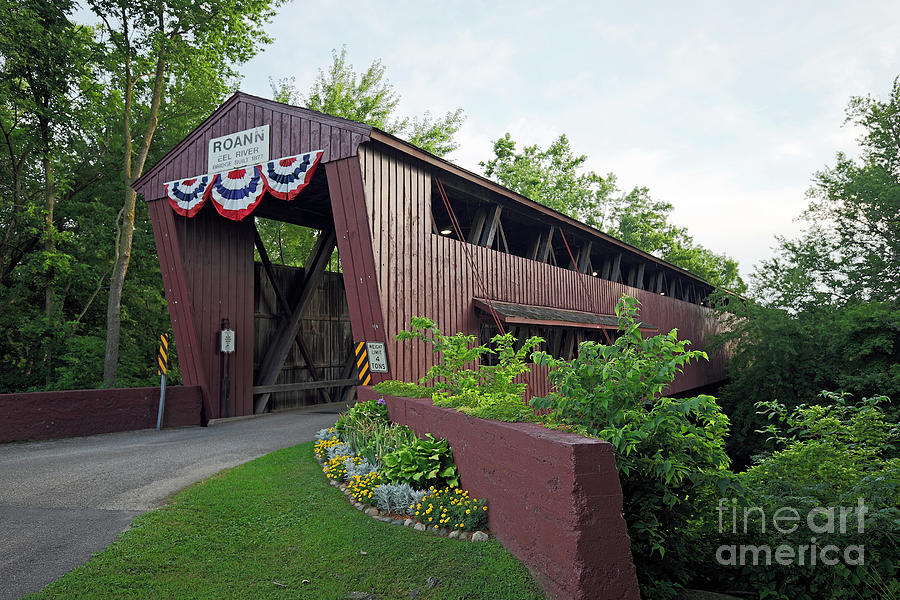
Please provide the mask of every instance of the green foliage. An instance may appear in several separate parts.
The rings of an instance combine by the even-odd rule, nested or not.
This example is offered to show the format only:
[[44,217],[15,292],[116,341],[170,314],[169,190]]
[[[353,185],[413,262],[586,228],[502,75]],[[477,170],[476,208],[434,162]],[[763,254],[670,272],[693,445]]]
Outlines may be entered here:
[[604,177],[594,172],[581,172],[587,159],[586,155],[575,156],[566,135],[561,135],[544,151],[536,145],[526,146],[518,153],[516,143],[508,133],[494,142],[494,159],[480,163],[487,177],[492,178],[513,191],[600,229],[607,225],[610,217],[611,196],[616,190],[614,174],[608,174]]
[[396,117],[396,110],[401,98],[390,82],[385,79],[386,68],[378,58],[364,72],[358,74],[348,62],[346,46],[339,51],[332,49],[332,63],[327,70],[320,69],[317,79],[308,93],[304,95],[297,91],[294,77],[270,81],[274,99],[280,102],[305,106],[310,109],[367,124],[406,139],[411,143],[437,156],[444,157],[459,146],[453,139],[464,121],[464,114],[461,107],[437,119],[427,112],[420,118]]
[[427,433],[425,439],[417,438],[411,445],[400,448],[383,456],[382,461],[384,465],[383,473],[386,479],[394,483],[407,483],[421,489],[428,486],[443,487],[458,487],[459,477],[448,442],[444,439],[437,439]]
[[[727,332],[719,337],[718,343],[727,344],[731,354],[729,366],[730,382],[720,390],[721,402],[731,419],[733,436],[729,441],[729,452],[740,466],[750,465],[752,456],[764,449],[764,438],[756,432],[765,423],[753,408],[756,403],[776,400],[791,409],[802,404],[819,404],[827,400],[818,397],[814,390],[835,389],[848,392],[857,397],[871,396],[882,393],[892,398],[900,398],[900,363],[896,360],[900,349],[900,307],[893,303],[872,301],[849,303],[839,307],[831,304],[812,306],[797,312],[755,302],[732,300],[719,316],[726,322]],[[899,405],[895,401],[886,403],[885,410],[896,417]]]
[[451,529],[474,530],[486,528],[487,524],[487,508],[485,500],[478,500],[470,497],[468,492],[457,488],[450,488],[438,489],[430,488],[415,506],[414,515],[428,527],[436,529],[446,528]]
[[386,380],[373,385],[373,389],[381,394],[399,397],[416,398],[424,398],[431,397],[434,389],[412,382],[406,382],[395,380]]
[[738,262],[724,254],[717,254],[696,243],[686,228],[671,224],[670,219],[674,207],[670,203],[651,199],[647,187],[636,188],[618,199],[612,207],[610,224],[605,231],[621,240],[695,274],[717,287],[725,288],[739,294],[746,292],[747,286],[740,276]]
[[894,400],[884,409],[896,419],[900,394],[900,310],[897,293],[900,283],[900,144],[896,132],[900,130],[900,79],[895,79],[888,99],[851,98],[846,119],[862,131],[857,161],[839,153],[835,165],[816,174],[809,195],[811,202],[802,217],[807,229],[796,239],[780,238],[774,257],[759,264],[753,273],[752,302],[731,298],[720,304],[728,329],[718,340],[733,352],[729,367],[730,383],[719,392],[735,429],[728,450],[742,466],[750,463],[752,455],[763,450],[763,439],[754,433],[763,423],[753,409],[755,403],[776,400],[791,409],[803,404],[819,404],[830,400],[816,397],[818,389],[840,390],[861,398],[883,393]]
[[[433,385],[432,398],[436,406],[452,407],[472,416],[508,421],[532,421],[536,419],[533,410],[524,402],[525,384],[515,380],[530,370],[525,361],[529,353],[544,340],[538,337],[528,338],[519,349],[515,349],[515,339],[510,333],[494,336],[491,340],[494,348],[478,344],[475,336],[459,333],[445,336],[429,318],[414,317],[411,322],[411,330],[398,333],[397,340],[417,340],[433,345],[433,352],[440,354],[440,360],[429,369],[419,385],[429,382]],[[479,363],[488,355],[496,356],[497,364],[491,365]]]
[[[887,400],[882,396],[850,403],[846,394],[822,392],[822,405],[801,406],[791,409],[772,401],[758,405],[769,424],[766,429],[779,449],[769,454],[757,464],[738,476],[743,492],[739,497],[737,533],[731,525],[720,529],[720,543],[797,547],[810,544],[810,538],[815,537],[818,552],[830,545],[838,548],[829,558],[840,558],[837,565],[826,565],[820,561],[814,566],[781,566],[775,563],[765,568],[750,565],[729,567],[718,573],[721,584],[733,589],[751,591],[777,599],[813,600],[826,594],[830,598],[895,598],[900,591],[897,547],[900,541],[900,461],[896,444],[900,431],[898,423],[888,421],[880,406]],[[772,515],[783,506],[795,509],[801,517],[798,528],[791,532],[790,527],[772,528]],[[814,521],[820,525],[826,522],[828,509],[834,509],[834,527],[829,531],[811,531],[805,517],[814,509],[827,511]],[[768,518],[768,528],[763,532],[757,510],[745,531],[741,519],[744,507],[759,507]],[[844,550],[849,546],[864,546],[864,565],[845,564]],[[841,530],[841,508],[847,509],[846,526]],[[865,503],[865,512],[859,510],[859,502]]]
[[621,335],[610,347],[590,341],[580,344],[577,358],[567,362],[536,351],[534,361],[551,369],[548,375],[554,391],[546,397],[532,399],[532,407],[550,411],[549,421],[571,426],[587,434],[609,441],[614,446],[624,497],[624,511],[632,543],[632,550],[644,596],[663,597],[691,578],[691,566],[708,528],[705,521],[711,513],[711,502],[717,490],[726,490],[730,484],[729,460],[723,448],[729,422],[711,395],[682,399],[657,397],[689,361],[706,357],[704,352],[687,350],[688,341],[678,340],[676,331],[643,339],[637,321],[638,301],[625,295],[615,306]]
[[673,208],[671,204],[651,199],[647,187],[635,188],[627,194],[620,194],[613,173],[602,176],[592,171],[584,172],[587,156],[574,154],[566,136],[562,135],[543,151],[536,145],[525,147],[518,153],[515,142],[509,133],[494,142],[494,158],[481,164],[486,176],[494,179],[511,190],[608,233],[634,246],[692,272],[713,284],[742,294],[747,288],[739,274],[737,262],[723,254],[716,254],[697,244],[684,228],[673,225],[669,221]]
[[869,97],[854,97],[850,100],[846,121],[861,129],[859,159],[855,160],[842,153],[837,154],[835,165],[815,174],[813,186],[809,192],[811,202],[802,217],[808,228],[798,240],[780,239],[779,254],[758,266],[755,274],[757,294],[771,304],[785,308],[804,309],[823,304],[838,305],[853,301],[879,300],[896,302],[900,281],[900,136],[900,77],[893,82],[889,97],[885,101]]
[[419,503],[426,492],[414,490],[409,484],[392,484],[386,483],[377,486],[374,490],[373,498],[374,504],[380,511],[402,515],[413,515],[415,511],[415,505]]

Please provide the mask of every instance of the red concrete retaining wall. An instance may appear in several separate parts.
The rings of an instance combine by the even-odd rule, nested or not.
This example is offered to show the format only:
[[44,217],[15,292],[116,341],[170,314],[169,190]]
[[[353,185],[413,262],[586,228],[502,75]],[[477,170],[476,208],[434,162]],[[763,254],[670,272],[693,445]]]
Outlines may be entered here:
[[529,568],[552,598],[587,600],[640,598],[626,525],[622,513],[622,495],[612,447],[608,442],[548,429],[532,423],[507,423],[473,418],[451,409],[434,407],[430,400],[400,398],[381,395],[367,387],[359,387],[359,401],[385,397],[392,421],[410,426],[419,436],[429,433],[449,440],[460,474],[461,485],[476,497],[488,499],[490,532]]
[[[49,439],[151,428],[156,427],[160,388],[123,388],[8,394],[0,394],[0,443],[13,441]],[[201,388],[197,386],[175,386],[167,388],[164,421],[164,427],[201,425]]]

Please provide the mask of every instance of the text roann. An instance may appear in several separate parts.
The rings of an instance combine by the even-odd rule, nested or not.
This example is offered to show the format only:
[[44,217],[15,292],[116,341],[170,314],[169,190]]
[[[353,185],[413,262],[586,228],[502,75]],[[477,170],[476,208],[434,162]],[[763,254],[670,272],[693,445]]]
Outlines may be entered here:
[[[266,137],[265,132],[260,130],[250,131],[220,140],[213,141],[213,151],[218,152],[225,150],[229,150],[260,142],[266,141]],[[239,152],[235,154],[238,156],[249,154],[248,152],[242,153]],[[249,152],[254,154],[257,152]]]

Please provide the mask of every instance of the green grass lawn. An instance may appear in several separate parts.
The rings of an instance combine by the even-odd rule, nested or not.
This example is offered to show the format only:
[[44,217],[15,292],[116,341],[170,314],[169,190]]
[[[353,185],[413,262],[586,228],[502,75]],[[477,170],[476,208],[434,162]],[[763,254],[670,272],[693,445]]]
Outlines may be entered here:
[[[476,543],[448,539],[373,520],[349,505],[340,491],[329,485],[312,455],[312,442],[267,455],[198,483],[179,493],[168,507],[137,517],[129,530],[88,562],[29,598],[281,598],[344,599],[353,592],[373,593],[380,599],[409,599],[412,591],[419,587],[418,599],[482,598],[519,600],[545,597],[525,567],[496,541]],[[432,590],[425,585],[430,576],[440,581]]]

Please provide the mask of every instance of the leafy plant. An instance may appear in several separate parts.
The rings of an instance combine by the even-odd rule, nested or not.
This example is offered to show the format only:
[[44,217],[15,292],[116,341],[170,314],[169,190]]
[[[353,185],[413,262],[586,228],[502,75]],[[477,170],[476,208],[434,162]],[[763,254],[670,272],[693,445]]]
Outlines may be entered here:
[[677,339],[677,330],[644,339],[638,326],[638,300],[624,295],[616,305],[621,335],[610,347],[594,342],[581,343],[577,357],[569,361],[554,358],[544,352],[533,353],[533,361],[550,368],[548,377],[554,389],[548,397],[531,399],[533,407],[550,411],[548,421],[609,441],[615,449],[624,498],[624,512],[632,542],[632,550],[644,596],[667,597],[691,576],[690,564],[696,559],[696,546],[708,532],[703,520],[715,512],[711,505],[717,486],[723,494],[730,484],[729,461],[723,446],[729,423],[712,396],[678,399],[657,397],[689,361],[707,357],[704,352],[687,350],[688,341]]
[[[881,406],[888,401],[883,395],[851,403],[847,394],[821,392],[822,399],[830,405],[803,405],[791,410],[775,402],[758,403],[758,407],[771,424],[765,429],[778,449],[738,476],[742,492],[738,497],[738,515],[746,508],[763,513],[770,521],[777,510],[789,507],[801,514],[800,527],[762,529],[757,518],[745,529],[739,520],[737,530],[726,526],[719,541],[723,544],[797,548],[808,544],[814,535],[817,554],[830,545],[839,549],[829,557],[839,559],[838,564],[809,563],[805,566],[772,564],[767,568],[739,564],[716,573],[719,585],[727,584],[732,589],[752,591],[778,599],[853,598],[896,598],[900,593],[900,585],[897,547],[900,543],[900,461],[895,443],[900,436],[899,424],[887,420]],[[805,520],[813,509],[840,512],[831,529],[811,531]],[[864,564],[848,564],[844,551],[851,546],[864,547]],[[865,512],[859,510],[859,502],[865,503]]]
[[373,387],[374,390],[382,394],[398,397],[415,398],[427,398],[431,397],[434,391],[432,388],[416,383],[396,380],[388,380],[377,383]]
[[352,456],[354,453],[350,445],[342,442],[331,445],[325,449],[325,453],[328,460],[330,460],[342,456]]
[[383,471],[384,475],[389,481],[399,483],[407,483],[416,487],[421,488],[431,485],[456,487],[459,483],[459,478],[450,447],[446,439],[436,439],[432,434],[427,434],[425,439],[417,438],[414,443],[382,456],[384,467]]
[[420,519],[426,526],[436,529],[444,528],[473,530],[485,528],[487,523],[487,508],[485,500],[478,500],[470,497],[468,492],[457,488],[436,489],[432,487],[425,493],[420,502],[416,504],[414,515]]
[[[519,350],[515,349],[516,339],[509,333],[495,336],[491,339],[493,348],[483,345],[476,345],[476,336],[459,333],[449,336],[443,335],[432,320],[421,317],[414,317],[411,322],[411,330],[402,332],[397,337],[398,341],[416,339],[433,345],[435,353],[441,354],[439,362],[431,367],[419,383],[419,391],[429,380],[433,385],[432,398],[436,406],[451,407],[476,417],[509,421],[532,421],[537,419],[524,400],[525,384],[515,380],[530,370],[525,358],[544,340],[538,337],[532,337],[525,341]],[[488,355],[497,355],[496,365],[480,364],[480,360]],[[408,384],[397,382],[402,391]]]
[[419,503],[425,494],[425,491],[418,491],[408,484],[383,484],[375,487],[373,500],[376,507],[381,511],[386,512],[404,515],[413,515],[415,505]]
[[351,458],[349,457],[344,460],[344,465],[346,472],[346,479],[349,480],[354,477],[366,475],[378,469],[377,467],[364,458],[358,457]]

